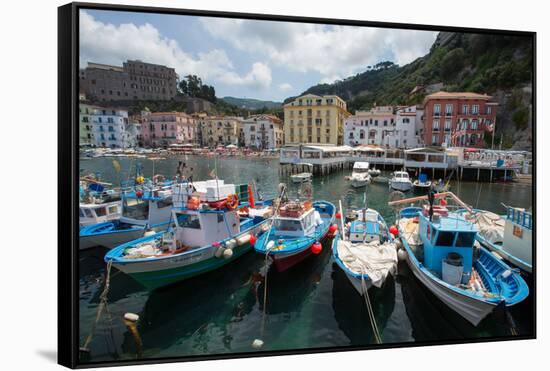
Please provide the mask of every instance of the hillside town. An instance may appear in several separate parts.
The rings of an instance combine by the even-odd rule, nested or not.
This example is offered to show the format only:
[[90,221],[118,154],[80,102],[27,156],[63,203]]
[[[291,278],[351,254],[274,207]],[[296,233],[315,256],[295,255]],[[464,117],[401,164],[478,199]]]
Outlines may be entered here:
[[[498,105],[491,96],[469,92],[452,92],[438,91],[425,96],[421,105],[374,106],[369,110],[358,110],[353,113],[349,112],[345,101],[336,95],[322,95],[307,94],[298,97],[283,106],[283,119],[271,114],[251,114],[246,117],[211,115],[199,109],[192,108],[186,112],[151,112],[147,110],[130,116],[127,108],[123,108],[129,101],[144,100],[170,100],[176,97],[178,77],[173,68],[137,61],[127,61],[122,67],[91,63],[80,74],[80,146],[115,148],[166,148],[172,145],[191,145],[210,148],[231,145],[257,150],[276,149],[285,145],[306,144],[344,145],[355,146],[368,145],[394,149],[407,149],[425,146],[462,147],[487,148],[486,136],[492,137],[495,128]],[[89,103],[85,97],[94,97],[94,103]]]

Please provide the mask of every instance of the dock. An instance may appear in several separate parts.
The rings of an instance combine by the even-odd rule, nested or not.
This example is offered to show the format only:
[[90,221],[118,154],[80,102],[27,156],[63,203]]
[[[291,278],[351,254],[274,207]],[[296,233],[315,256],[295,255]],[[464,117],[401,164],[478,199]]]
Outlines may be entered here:
[[[412,174],[426,173],[433,179],[439,178],[444,179],[448,177],[453,179],[483,182],[506,181],[517,180],[523,183],[528,183],[529,153],[520,151],[496,151],[480,149],[428,147],[409,149],[394,149],[368,145],[355,147],[314,144],[304,144],[300,145],[288,145],[282,148],[280,154],[280,175],[288,175],[311,170],[314,175],[326,175],[334,172],[352,168],[356,161],[368,162],[372,166],[382,170],[404,170]],[[303,163],[310,164],[307,169]]]

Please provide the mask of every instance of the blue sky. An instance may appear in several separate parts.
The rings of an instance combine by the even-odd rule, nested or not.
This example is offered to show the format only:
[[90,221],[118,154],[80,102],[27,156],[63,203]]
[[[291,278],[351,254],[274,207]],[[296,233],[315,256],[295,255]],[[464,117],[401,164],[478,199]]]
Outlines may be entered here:
[[366,70],[367,66],[386,60],[403,65],[427,53],[436,37],[436,32],[386,29],[367,27],[337,26],[286,22],[263,21],[111,11],[82,10],[80,20],[80,65],[85,68],[87,61],[119,65],[127,59],[137,59],[174,67],[179,75],[197,74],[208,84],[215,86],[218,97],[231,96],[281,101],[286,97],[299,94],[309,87],[320,82],[332,82]]

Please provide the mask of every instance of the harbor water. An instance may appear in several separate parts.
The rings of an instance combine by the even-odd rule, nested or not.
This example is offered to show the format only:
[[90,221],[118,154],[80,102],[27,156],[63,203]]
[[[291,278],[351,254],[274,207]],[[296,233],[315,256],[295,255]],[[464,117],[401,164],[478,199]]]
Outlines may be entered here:
[[[268,288],[267,303],[263,302],[264,278],[264,256],[251,252],[222,269],[152,292],[147,291],[129,277],[113,269],[108,296],[108,306],[96,327],[89,354],[81,360],[92,362],[254,352],[251,343],[260,336],[264,304],[267,313],[262,351],[371,345],[375,343],[365,303],[332,260],[329,240],[324,243],[322,253],[307,260],[282,274],[270,269],[268,273]],[[381,289],[372,288],[369,292],[383,344],[463,340],[515,335],[529,335],[533,333],[533,295],[507,313],[497,310],[476,328],[446,307],[416,280],[405,263],[400,262],[397,276],[388,279]],[[80,161],[82,174],[99,173],[103,181],[116,183],[133,178],[136,164],[141,163],[146,178],[158,173],[169,177],[174,175],[179,161],[183,161],[194,180],[208,179],[214,172],[228,183],[248,183],[254,181],[264,197],[275,196],[279,182],[285,182],[289,187],[291,198],[298,195],[299,186],[291,183],[288,177],[279,175],[279,159],[228,157],[218,159],[194,156],[158,160],[117,158],[121,171],[117,172],[112,158],[94,158]],[[452,181],[451,190],[469,204],[498,213],[504,213],[503,204],[531,209],[532,204],[531,185],[512,183],[481,183]],[[103,259],[107,249],[96,248],[79,252],[80,314],[80,344],[84,343],[94,323],[103,287],[106,266]],[[341,198],[345,207],[362,207],[363,190],[353,190],[345,179],[352,171],[346,170],[313,178],[313,198],[337,203]],[[376,209],[390,224],[394,219],[394,212],[387,204],[390,193],[387,183],[373,183],[366,188],[369,207]],[[131,331],[122,318],[127,311],[140,315],[136,331]]]

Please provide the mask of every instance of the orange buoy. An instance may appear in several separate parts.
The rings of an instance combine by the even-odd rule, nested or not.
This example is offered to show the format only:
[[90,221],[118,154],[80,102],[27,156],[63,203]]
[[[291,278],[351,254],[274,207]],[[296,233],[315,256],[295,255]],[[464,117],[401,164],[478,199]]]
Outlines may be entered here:
[[236,209],[239,203],[238,196],[235,194],[231,194],[227,197],[225,205],[228,209],[232,210]]
[[398,232],[398,230],[396,226],[395,225],[391,225],[393,226],[390,226],[389,231],[394,237],[397,236]]

